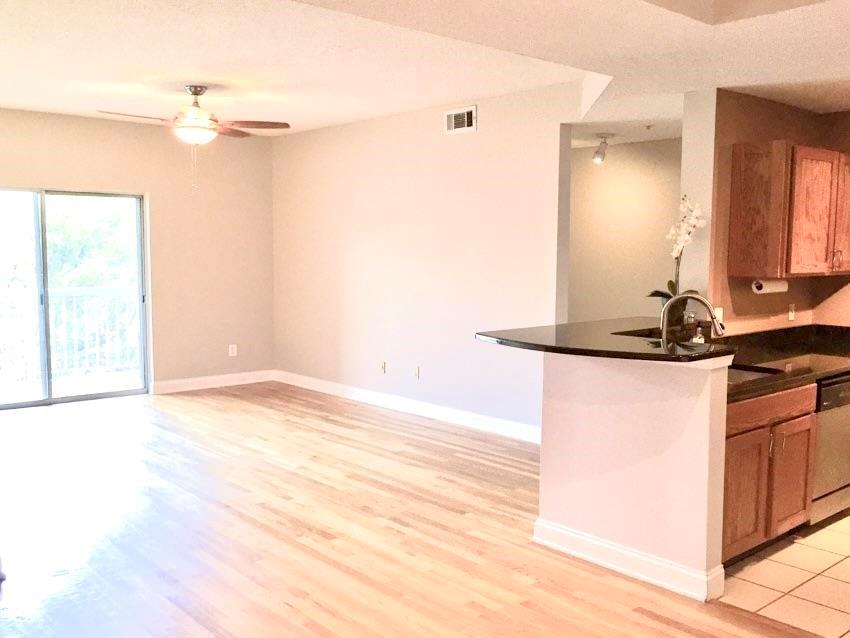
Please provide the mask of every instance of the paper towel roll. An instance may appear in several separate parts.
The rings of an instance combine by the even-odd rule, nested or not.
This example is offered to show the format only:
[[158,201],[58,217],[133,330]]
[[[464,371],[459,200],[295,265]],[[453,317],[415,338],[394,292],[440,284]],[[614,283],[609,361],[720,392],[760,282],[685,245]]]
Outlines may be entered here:
[[752,289],[755,294],[764,294],[783,293],[788,291],[788,280],[776,280],[754,280],[752,283]]

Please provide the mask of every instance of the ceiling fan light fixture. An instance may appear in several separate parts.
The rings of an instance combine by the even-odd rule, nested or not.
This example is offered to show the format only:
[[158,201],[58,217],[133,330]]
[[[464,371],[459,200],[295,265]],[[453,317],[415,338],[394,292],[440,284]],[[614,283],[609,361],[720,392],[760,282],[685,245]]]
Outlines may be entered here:
[[173,130],[176,136],[183,142],[194,145],[203,145],[209,143],[218,136],[218,132],[213,128],[209,126],[195,125],[187,125],[175,123]]
[[284,122],[249,120],[219,121],[214,114],[200,107],[198,98],[205,93],[208,87],[204,85],[185,85],[185,89],[193,98],[192,105],[181,109],[176,116],[170,119],[109,111],[98,111],[104,114],[115,116],[138,118],[155,121],[168,125],[180,141],[195,146],[207,144],[220,135],[238,138],[250,137],[254,133],[250,133],[241,129],[289,129],[290,125]]
[[195,145],[201,145],[209,143],[218,136],[217,128],[219,123],[211,113],[197,106],[193,105],[182,110],[179,115],[175,118],[173,126],[175,134],[181,141]]

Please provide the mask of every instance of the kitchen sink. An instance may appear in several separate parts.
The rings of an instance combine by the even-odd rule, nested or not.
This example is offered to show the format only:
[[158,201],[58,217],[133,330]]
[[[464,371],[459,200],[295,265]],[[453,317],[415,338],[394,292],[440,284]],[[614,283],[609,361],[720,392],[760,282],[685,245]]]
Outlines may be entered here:
[[729,367],[728,374],[728,384],[734,384],[759,379],[782,373],[783,371],[778,369],[759,366],[754,366],[734,363]]
[[655,339],[661,339],[661,333],[660,328],[656,327],[654,328],[649,328],[619,332],[615,332],[612,334],[619,336],[627,336],[644,338]]

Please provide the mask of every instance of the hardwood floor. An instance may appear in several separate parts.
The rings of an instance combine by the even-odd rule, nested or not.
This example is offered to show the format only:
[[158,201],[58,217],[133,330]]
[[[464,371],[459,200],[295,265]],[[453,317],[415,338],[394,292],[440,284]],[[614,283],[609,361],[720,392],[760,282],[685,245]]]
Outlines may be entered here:
[[748,637],[809,635],[723,604],[702,605],[543,548],[530,541],[537,499],[537,450],[535,446],[272,383],[175,395],[131,397],[0,412],[0,557],[8,577],[0,604],[0,634],[3,638],[264,637],[339,636],[350,637],[629,636]]

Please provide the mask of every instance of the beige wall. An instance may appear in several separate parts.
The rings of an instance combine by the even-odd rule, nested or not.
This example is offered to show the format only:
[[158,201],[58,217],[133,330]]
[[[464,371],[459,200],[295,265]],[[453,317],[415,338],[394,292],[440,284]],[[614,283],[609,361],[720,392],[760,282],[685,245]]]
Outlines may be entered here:
[[598,166],[591,161],[595,148],[573,149],[570,219],[569,321],[583,321],[632,316],[654,316],[660,313],[660,300],[647,298],[647,293],[656,288],[665,289],[667,280],[672,277],[673,261],[670,255],[671,243],[664,237],[678,215],[682,145],[680,139],[611,145],[604,165]]
[[[235,140],[220,138],[200,152],[199,189],[192,189],[189,148],[162,127],[40,113],[0,110],[0,128],[3,132],[0,159],[0,187],[59,189],[144,194],[150,211],[148,231],[150,247],[150,307],[152,312],[154,381],[264,369],[272,367],[271,141],[267,139]],[[227,357],[227,344],[238,343],[239,357]]]
[[[756,296],[751,290],[751,279],[728,278],[727,272],[732,146],[737,143],[765,144],[773,140],[787,139],[795,143],[815,145],[820,143],[820,129],[815,114],[771,101],[727,91],[718,91],[715,154],[715,193],[710,292],[710,297],[714,305],[724,307],[724,319],[729,333],[734,334],[773,329],[811,323],[813,319],[813,304],[810,281],[806,279],[790,280],[788,294]],[[787,321],[789,303],[795,303],[797,311],[796,325]]]
[[[542,386],[542,366],[540,354],[475,341],[474,332],[552,323],[555,315],[560,123],[574,116],[579,94],[567,87],[551,90],[479,101],[479,131],[471,134],[443,135],[441,109],[432,109],[289,136],[274,142],[275,318],[277,367],[286,371],[521,422],[539,424]],[[385,376],[379,366],[384,359],[389,365]],[[421,366],[421,380],[414,377],[415,366]]]
[[[693,243],[687,246],[680,270],[680,284],[683,290],[692,289],[704,294],[709,289],[712,227],[714,223],[713,198],[715,171],[715,140],[717,89],[685,93],[683,102],[681,177],[681,194],[686,195],[694,205],[699,205],[708,225],[693,234]],[[697,306],[694,310],[699,313],[704,312]]]
[[[810,277],[789,279],[789,293],[757,296],[751,292],[749,279],[729,278],[727,272],[732,145],[736,143],[766,144],[774,140],[788,140],[794,143],[832,148],[850,153],[850,113],[821,115],[768,100],[727,91],[719,91],[717,105],[715,185],[715,223],[713,228],[710,296],[715,305],[724,307],[726,325],[730,335],[814,323],[850,325],[850,288],[845,277]],[[793,303],[796,307],[796,322],[788,321],[788,306]]]
[[568,321],[569,281],[570,220],[572,153],[572,126],[568,124],[560,124],[560,148],[558,164],[559,168],[558,211],[556,286],[556,300],[555,323],[564,323]]

